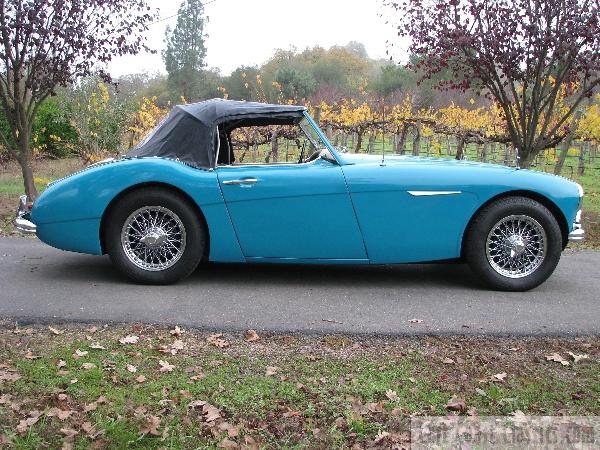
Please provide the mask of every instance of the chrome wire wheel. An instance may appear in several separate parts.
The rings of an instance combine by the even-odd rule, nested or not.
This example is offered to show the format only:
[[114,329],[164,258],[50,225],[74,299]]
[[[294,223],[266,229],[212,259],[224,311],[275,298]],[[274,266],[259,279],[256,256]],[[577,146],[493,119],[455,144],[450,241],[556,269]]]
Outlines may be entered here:
[[135,211],[125,220],[121,234],[121,243],[125,254],[132,263],[141,269],[154,272],[163,271],[173,266],[183,255],[186,245],[186,230],[180,218],[172,211],[166,208],[158,206],[146,206]]
[[527,215],[510,215],[497,222],[492,228],[488,235],[486,245],[486,251],[488,262],[495,271],[503,276],[514,279],[526,277],[536,271],[544,261],[547,251],[547,238],[545,230],[537,220]]

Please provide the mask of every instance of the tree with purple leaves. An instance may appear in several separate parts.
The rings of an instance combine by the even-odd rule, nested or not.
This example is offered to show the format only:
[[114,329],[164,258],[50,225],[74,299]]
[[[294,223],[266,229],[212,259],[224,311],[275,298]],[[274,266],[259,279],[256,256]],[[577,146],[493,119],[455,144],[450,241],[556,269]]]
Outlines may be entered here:
[[473,89],[481,92],[498,103],[502,109],[509,135],[519,155],[521,167],[528,167],[539,152],[557,145],[576,126],[577,110],[582,107],[582,101],[592,95],[600,84],[600,0],[405,0],[385,2],[397,13],[397,36],[410,38],[409,51],[419,58],[415,68],[421,71],[423,79],[427,79],[444,70],[451,70],[453,74],[451,81],[442,81],[437,85],[441,89]]
[[37,195],[31,166],[32,152],[32,126],[38,109],[45,99],[54,94],[57,87],[65,86],[81,77],[99,73],[106,81],[111,77],[102,68],[116,56],[136,54],[146,48],[144,33],[155,16],[148,6],[146,0],[0,0],[0,104],[9,124],[10,133],[1,133],[0,141],[19,162],[22,170],[26,194],[32,201]]

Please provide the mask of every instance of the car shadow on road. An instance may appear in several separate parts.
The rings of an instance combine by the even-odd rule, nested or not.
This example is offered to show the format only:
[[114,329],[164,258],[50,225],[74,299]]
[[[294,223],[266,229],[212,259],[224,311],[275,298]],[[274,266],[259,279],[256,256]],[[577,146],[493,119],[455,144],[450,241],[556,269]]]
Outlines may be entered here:
[[353,287],[368,286],[391,287],[441,287],[478,288],[475,278],[465,264],[421,264],[376,266],[358,265],[307,265],[285,264],[221,264],[211,263],[200,266],[186,283],[193,283],[207,281],[247,286],[264,285],[301,285],[319,287]]
[[[219,285],[242,288],[265,286],[281,287],[302,286],[329,288],[367,287],[465,289],[472,290],[482,289],[467,266],[463,264],[420,264],[379,266],[357,265],[307,265],[285,264],[238,264],[204,263],[187,279],[178,284],[184,286]],[[131,284],[127,279],[120,275],[112,265],[107,257],[93,257],[81,255],[75,255],[56,264],[35,268],[37,274],[59,282],[73,282]]]

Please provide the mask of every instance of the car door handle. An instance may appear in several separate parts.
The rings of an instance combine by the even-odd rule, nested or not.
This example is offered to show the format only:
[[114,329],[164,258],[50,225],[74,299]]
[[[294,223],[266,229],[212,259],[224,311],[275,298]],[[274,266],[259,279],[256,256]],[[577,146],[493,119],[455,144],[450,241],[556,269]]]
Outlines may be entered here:
[[223,181],[224,186],[225,185],[251,185],[256,184],[258,180],[254,178],[247,178],[243,179],[233,180],[229,180]]

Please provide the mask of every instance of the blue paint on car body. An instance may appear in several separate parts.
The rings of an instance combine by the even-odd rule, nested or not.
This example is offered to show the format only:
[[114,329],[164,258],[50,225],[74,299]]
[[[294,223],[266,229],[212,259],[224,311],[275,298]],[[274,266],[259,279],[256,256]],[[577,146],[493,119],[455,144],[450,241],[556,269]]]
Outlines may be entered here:
[[[195,168],[172,159],[154,158],[125,159],[89,168],[52,184],[35,202],[30,216],[40,239],[57,248],[91,254],[102,254],[101,221],[112,202],[126,190],[150,184],[170,186],[183,192],[196,203],[205,218],[210,238],[209,260],[220,262],[280,262],[344,264],[353,263],[385,264],[440,260],[459,257],[466,227],[477,210],[490,199],[515,192],[527,192],[543,197],[560,210],[559,221],[569,232],[581,202],[577,184],[563,178],[538,172],[465,161],[403,156],[364,155],[338,153],[313,121],[308,118],[334,159],[330,160],[320,158],[308,163],[286,164],[221,166],[211,170]],[[233,181],[253,179],[254,183],[226,184]]]

